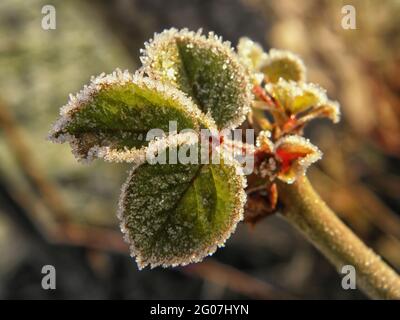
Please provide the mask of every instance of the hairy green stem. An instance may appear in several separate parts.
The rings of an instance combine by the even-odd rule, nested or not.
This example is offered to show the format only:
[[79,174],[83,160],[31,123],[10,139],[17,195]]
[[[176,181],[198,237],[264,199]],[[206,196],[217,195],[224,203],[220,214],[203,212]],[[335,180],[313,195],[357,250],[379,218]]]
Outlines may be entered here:
[[319,196],[306,177],[302,177],[291,185],[279,183],[279,195],[284,205],[283,214],[286,219],[306,236],[313,244],[318,249],[327,257],[340,273],[344,265],[352,265],[356,271],[356,285],[366,294],[371,298],[380,299],[400,299],[400,278],[393,269],[389,266],[375,253],[362,242],[336,215]]

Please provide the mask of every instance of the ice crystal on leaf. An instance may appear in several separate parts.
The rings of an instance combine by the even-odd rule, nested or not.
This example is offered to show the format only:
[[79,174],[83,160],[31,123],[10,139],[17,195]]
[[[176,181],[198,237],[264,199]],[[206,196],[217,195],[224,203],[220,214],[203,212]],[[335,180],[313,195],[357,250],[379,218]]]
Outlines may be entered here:
[[277,177],[281,180],[287,183],[293,183],[296,179],[298,177],[305,174],[307,168],[313,163],[321,159],[322,155],[320,150],[306,139],[300,136],[293,135],[291,136],[286,136],[277,141],[275,144],[274,152],[280,165],[279,171]]
[[237,47],[237,51],[242,63],[247,66],[250,70],[254,71],[258,71],[261,67],[264,62],[267,58],[267,55],[259,44],[246,37],[239,38],[239,41]]
[[151,267],[184,265],[202,260],[206,256],[214,253],[217,248],[223,246],[226,240],[235,229],[237,224],[243,217],[243,208],[246,198],[244,190],[245,182],[244,177],[236,174],[237,164],[228,164],[222,157],[220,164],[188,165],[176,164],[152,165],[145,163],[132,171],[122,189],[119,207],[119,216],[121,220],[121,227],[130,245],[132,255],[136,256],[136,260],[140,268],[150,265]]
[[132,163],[136,166],[143,164],[147,161],[152,162],[159,152],[163,151],[166,147],[171,145],[176,146],[184,145],[188,146],[196,144],[200,138],[198,135],[193,132],[187,132],[185,133],[171,133],[162,137],[157,137],[152,140],[145,146],[138,149],[132,149],[116,150],[108,146],[102,146],[104,147],[96,146],[91,149],[92,156],[96,158],[101,158],[109,162],[123,162]]
[[281,78],[286,80],[301,81],[305,81],[306,77],[306,69],[302,60],[296,55],[289,51],[284,50],[272,49],[267,53],[263,51],[261,45],[245,37],[241,38],[237,46],[237,50],[241,61],[248,69],[253,76],[255,83],[260,84],[262,80],[269,82],[275,83]]
[[179,31],[173,28],[154,35],[154,39],[147,43],[141,59],[144,65],[144,72],[153,77],[167,83],[174,85],[192,98],[203,112],[211,114],[219,129],[226,128],[235,128],[243,122],[249,110],[252,97],[251,92],[251,85],[244,68],[228,42],[223,42],[221,38],[210,32],[207,36],[203,35],[200,30],[196,32],[192,32],[185,29]]
[[50,139],[56,142],[70,142],[74,153],[78,160],[90,160],[94,157],[105,157],[109,160],[123,157],[118,157],[118,153],[135,152],[144,147],[150,142],[146,140],[146,135],[152,128],[158,128],[167,132],[169,127],[169,121],[176,121],[178,126],[177,131],[188,128],[196,130],[215,127],[213,120],[199,110],[192,100],[176,89],[152,79],[144,77],[140,74],[131,75],[128,71],[122,72],[118,69],[110,75],[102,75],[91,79],[91,83],[75,96],[70,96],[69,102],[61,110],[61,117],[54,126],[50,134]]
[[260,69],[264,75],[267,82],[271,82],[275,83],[280,79],[296,81],[305,81],[306,77],[306,70],[303,61],[296,55],[288,51],[283,50],[271,49],[269,52]]
[[306,139],[297,135],[288,135],[281,138],[274,143],[270,140],[271,134],[266,131],[261,131],[257,139],[257,146],[258,148],[255,155],[258,162],[258,173],[264,177],[269,176],[271,181],[277,178],[289,184],[293,183],[299,176],[304,175],[308,167],[313,163],[319,160],[323,156],[320,150]]
[[317,117],[327,117],[336,123],[340,120],[340,110],[338,102],[329,100],[326,94],[326,91],[316,84],[310,83],[287,81],[281,78],[277,83],[268,83],[265,87],[266,91],[270,93],[277,101],[287,114],[292,115],[296,115],[301,113],[302,121],[305,122]]

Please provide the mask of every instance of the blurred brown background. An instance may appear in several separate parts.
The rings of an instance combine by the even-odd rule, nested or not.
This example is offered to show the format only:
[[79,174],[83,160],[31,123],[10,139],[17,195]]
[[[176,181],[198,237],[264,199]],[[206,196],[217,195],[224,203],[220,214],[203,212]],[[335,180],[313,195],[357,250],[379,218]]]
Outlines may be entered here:
[[[323,197],[352,229],[395,268],[400,270],[400,36],[400,0],[379,1],[257,0],[135,0],[99,1],[1,0],[0,5],[0,298],[123,299],[241,298],[282,299],[365,299],[358,290],[342,290],[340,277],[318,252],[278,216],[269,217],[252,228],[242,224],[224,248],[202,263],[182,268],[138,271],[135,263],[129,256],[117,226],[116,209],[120,187],[130,166],[97,161],[88,166],[77,164],[67,145],[54,145],[45,140],[47,132],[70,92],[76,92],[94,75],[120,68],[134,71],[139,64],[139,50],[154,33],[170,27],[211,30],[236,44],[240,36],[247,36],[263,44],[265,49],[272,47],[292,50],[303,58],[308,68],[308,79],[325,87],[330,97],[341,102],[343,115],[342,122],[335,126],[326,121],[314,123],[305,134],[324,151],[324,158],[309,173],[310,179]],[[41,288],[41,267],[47,264],[55,265],[57,272],[57,290],[47,292]],[[48,31],[41,29],[41,9],[47,3],[56,7],[57,29]],[[344,30],[341,26],[341,7],[351,3],[357,12],[357,30]]]

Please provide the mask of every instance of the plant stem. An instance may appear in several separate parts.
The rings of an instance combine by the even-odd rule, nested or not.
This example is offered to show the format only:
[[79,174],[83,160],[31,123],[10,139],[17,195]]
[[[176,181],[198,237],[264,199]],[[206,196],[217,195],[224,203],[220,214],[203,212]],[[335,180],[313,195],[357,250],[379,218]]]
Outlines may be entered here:
[[356,271],[356,282],[358,287],[371,298],[380,299],[400,299],[400,278],[393,269],[389,266],[375,253],[362,242],[336,215],[326,204],[313,188],[308,179],[304,176],[291,185],[280,183],[278,184],[279,196],[284,205],[283,214],[286,219],[306,236],[313,244],[318,249],[327,257],[340,273],[344,265],[352,265]]

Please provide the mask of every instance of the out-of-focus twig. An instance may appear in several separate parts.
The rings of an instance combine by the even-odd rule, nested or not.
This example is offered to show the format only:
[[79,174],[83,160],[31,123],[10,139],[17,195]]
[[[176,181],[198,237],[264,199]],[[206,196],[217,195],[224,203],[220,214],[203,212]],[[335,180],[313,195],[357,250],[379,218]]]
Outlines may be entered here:
[[254,278],[232,267],[220,263],[212,259],[208,259],[200,264],[193,264],[182,268],[183,272],[200,277],[208,281],[230,289],[233,291],[241,293],[246,296],[253,297],[259,299],[294,299],[294,296],[282,291],[267,283]]
[[0,98],[0,127],[4,134],[9,147],[22,170],[22,172],[33,187],[33,189],[38,191],[43,201],[46,205],[56,216],[60,220],[68,220],[70,216],[55,185],[49,180],[45,178],[45,174],[38,164],[34,161],[34,156],[28,146],[25,142],[24,135],[18,126],[16,121],[13,116],[9,111],[4,102]]

